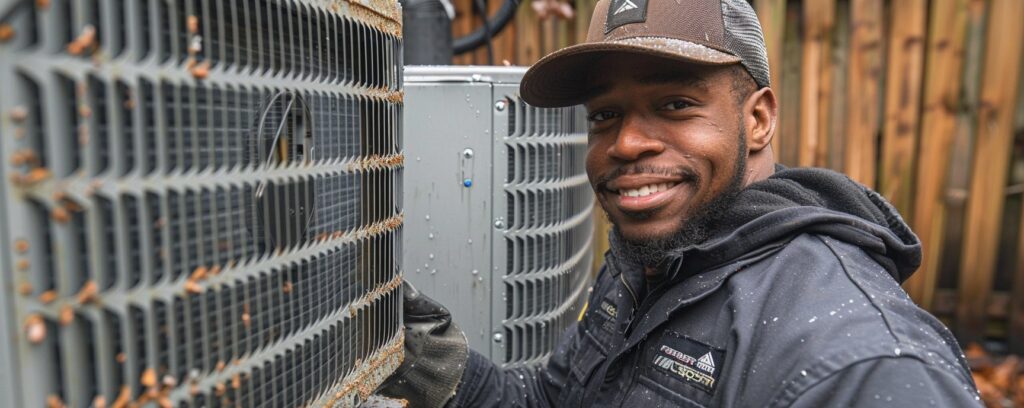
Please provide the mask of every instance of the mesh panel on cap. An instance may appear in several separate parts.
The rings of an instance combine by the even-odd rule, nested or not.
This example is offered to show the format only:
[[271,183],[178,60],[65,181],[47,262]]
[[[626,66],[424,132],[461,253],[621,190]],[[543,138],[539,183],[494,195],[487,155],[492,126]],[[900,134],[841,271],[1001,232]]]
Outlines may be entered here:
[[724,42],[726,48],[742,58],[741,63],[751,75],[759,87],[765,87],[770,85],[769,67],[763,34],[757,17],[753,9],[746,0],[722,0],[722,11],[725,28]]

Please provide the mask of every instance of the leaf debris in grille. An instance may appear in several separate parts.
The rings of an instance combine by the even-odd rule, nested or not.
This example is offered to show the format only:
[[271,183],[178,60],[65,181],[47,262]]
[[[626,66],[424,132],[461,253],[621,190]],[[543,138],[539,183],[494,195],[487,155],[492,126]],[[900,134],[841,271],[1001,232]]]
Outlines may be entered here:
[[354,405],[401,361],[400,293],[401,265],[396,260],[404,213],[394,189],[401,188],[402,150],[397,124],[401,119],[400,20],[396,3],[380,0],[356,3],[282,0],[146,0],[22,1],[7,2],[0,18],[15,34],[0,46],[0,83],[6,84],[0,104],[0,148],[11,161],[2,168],[5,260],[4,286],[19,290],[0,293],[0,312],[17,332],[8,335],[10,382],[0,383],[0,405],[35,406],[56,402],[77,406],[150,402],[178,406],[245,406]]

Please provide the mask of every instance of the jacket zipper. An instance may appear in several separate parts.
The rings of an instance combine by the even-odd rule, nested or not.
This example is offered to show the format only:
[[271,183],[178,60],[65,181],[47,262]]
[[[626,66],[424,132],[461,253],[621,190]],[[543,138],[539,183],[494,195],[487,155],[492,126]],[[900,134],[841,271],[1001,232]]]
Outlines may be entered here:
[[[625,330],[628,331],[636,314],[636,309],[638,308],[639,302],[634,290],[624,278],[621,272],[618,275],[619,279],[625,287],[630,295],[633,305],[633,307],[628,318]],[[598,371],[602,371],[603,364],[596,366],[587,376],[583,383],[584,389],[588,389],[590,384],[594,379],[594,377]],[[610,359],[612,353],[616,351],[625,341],[625,332],[624,330],[622,341],[619,346],[608,350],[609,354],[606,358],[605,364],[607,364]],[[581,405],[586,401],[586,394],[580,401]],[[604,378],[600,379],[600,380],[603,385]],[[597,389],[600,390],[600,384]]]
[[634,291],[629,284],[624,278],[622,273],[620,272],[618,276],[620,280],[624,285],[630,294],[632,298],[634,307],[634,311],[639,305],[639,301]]

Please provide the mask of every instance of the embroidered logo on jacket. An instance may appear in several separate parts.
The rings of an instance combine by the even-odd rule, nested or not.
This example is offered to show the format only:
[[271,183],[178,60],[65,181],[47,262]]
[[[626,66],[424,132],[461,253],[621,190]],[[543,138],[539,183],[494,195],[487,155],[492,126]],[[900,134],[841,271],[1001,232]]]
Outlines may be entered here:
[[603,329],[611,333],[616,333],[615,324],[618,313],[617,307],[607,299],[604,299],[599,306],[599,313],[603,319],[601,326]]
[[673,333],[667,333],[656,349],[655,357],[652,362],[655,367],[670,376],[702,390],[708,393],[713,394],[720,371],[716,369],[716,362],[724,361],[725,351],[685,337],[681,337]]

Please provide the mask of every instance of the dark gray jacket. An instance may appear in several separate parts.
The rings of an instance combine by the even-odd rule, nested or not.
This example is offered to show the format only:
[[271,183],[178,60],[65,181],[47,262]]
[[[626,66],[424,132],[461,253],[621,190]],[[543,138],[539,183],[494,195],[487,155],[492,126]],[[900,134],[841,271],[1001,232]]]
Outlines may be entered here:
[[704,244],[677,250],[663,271],[671,278],[649,290],[641,267],[624,263],[614,241],[580,322],[568,331],[547,364],[537,369],[501,370],[474,352],[450,407],[552,406],[557,407],[596,406],[633,407],[889,406],[894,407],[979,406],[976,389],[956,341],[939,321],[913,304],[899,285],[920,265],[920,243],[892,207],[876,194],[839,174],[819,169],[780,169],[771,179],[747,187]]

